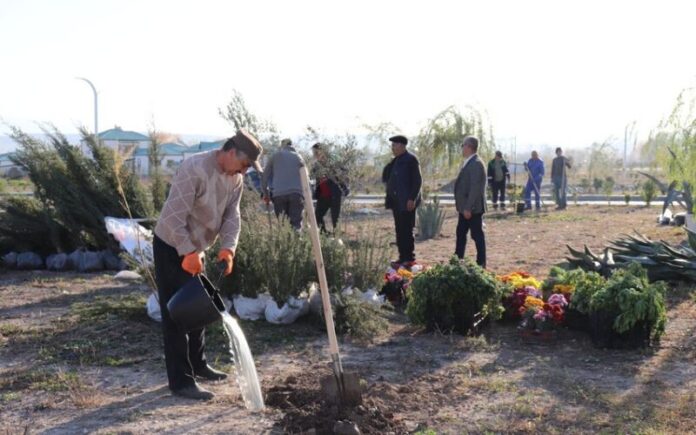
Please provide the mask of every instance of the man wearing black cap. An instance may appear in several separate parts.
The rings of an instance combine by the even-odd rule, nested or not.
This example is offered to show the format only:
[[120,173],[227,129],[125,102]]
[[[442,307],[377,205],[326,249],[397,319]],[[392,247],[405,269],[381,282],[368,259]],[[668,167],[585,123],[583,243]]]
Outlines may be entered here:
[[390,137],[391,146],[394,157],[390,163],[383,170],[383,181],[386,185],[386,197],[385,204],[387,209],[391,209],[394,217],[396,238],[399,254],[398,265],[410,268],[415,262],[415,243],[413,231],[415,226],[416,208],[420,204],[422,180],[418,158],[406,149],[408,142],[407,138],[401,135]]
[[221,241],[217,261],[225,263],[225,276],[231,273],[240,230],[240,212],[239,205],[243,187],[243,176],[250,166],[260,171],[258,161],[262,148],[257,139],[241,129],[236,135],[226,141],[221,149],[196,154],[183,161],[172,181],[170,192],[154,231],[153,249],[156,277],[162,320],[165,358],[169,387],[175,395],[198,400],[211,400],[213,394],[199,387],[195,379],[212,380],[224,380],[227,375],[212,368],[207,364],[204,352],[204,329],[189,332],[179,329],[169,315],[167,304],[171,298],[189,279],[203,271],[202,259],[206,250],[220,237]]

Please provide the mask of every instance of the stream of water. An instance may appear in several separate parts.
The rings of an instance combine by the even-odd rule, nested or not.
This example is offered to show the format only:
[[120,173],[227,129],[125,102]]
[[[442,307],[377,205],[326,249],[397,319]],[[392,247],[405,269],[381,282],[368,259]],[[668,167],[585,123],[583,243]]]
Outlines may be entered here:
[[229,339],[229,346],[230,352],[235,368],[235,374],[246,408],[253,411],[260,411],[265,407],[254,361],[246,339],[236,319],[232,317],[229,313],[223,311],[222,315],[223,325]]

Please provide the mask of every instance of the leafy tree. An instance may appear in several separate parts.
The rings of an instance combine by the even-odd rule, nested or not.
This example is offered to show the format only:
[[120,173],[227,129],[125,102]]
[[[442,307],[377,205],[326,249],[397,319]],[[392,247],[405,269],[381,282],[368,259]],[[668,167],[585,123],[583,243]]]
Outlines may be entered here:
[[235,130],[244,129],[256,137],[261,143],[264,148],[264,154],[270,155],[277,149],[280,139],[277,127],[272,121],[260,118],[250,111],[241,93],[237,90],[233,90],[231,99],[224,109],[218,109],[220,116],[231,124]]

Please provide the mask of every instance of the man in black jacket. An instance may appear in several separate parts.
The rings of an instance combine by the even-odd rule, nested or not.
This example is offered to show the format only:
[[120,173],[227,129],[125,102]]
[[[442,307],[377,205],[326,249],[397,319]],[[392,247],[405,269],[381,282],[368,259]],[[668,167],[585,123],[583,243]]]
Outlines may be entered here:
[[399,135],[390,138],[392,152],[395,157],[383,170],[383,180],[386,184],[386,208],[392,210],[395,224],[396,239],[399,255],[398,264],[410,268],[415,262],[415,243],[413,231],[416,217],[416,209],[420,203],[422,179],[419,162],[416,156],[408,152],[406,148],[408,141],[406,137]]
[[501,151],[496,151],[494,159],[489,161],[487,173],[488,183],[491,187],[492,193],[492,202],[494,210],[498,210],[498,198],[500,198],[500,205],[502,210],[505,210],[505,197],[506,181],[510,182],[510,175]]
[[475,243],[477,252],[476,260],[477,264],[484,268],[486,267],[486,249],[485,238],[482,226],[482,217],[486,208],[485,199],[486,175],[483,162],[477,154],[478,144],[478,138],[470,136],[465,139],[462,148],[462,153],[465,160],[455,182],[454,191],[456,209],[458,213],[458,223],[456,231],[456,244],[455,253],[460,259],[464,257],[467,234],[471,229],[471,236]]

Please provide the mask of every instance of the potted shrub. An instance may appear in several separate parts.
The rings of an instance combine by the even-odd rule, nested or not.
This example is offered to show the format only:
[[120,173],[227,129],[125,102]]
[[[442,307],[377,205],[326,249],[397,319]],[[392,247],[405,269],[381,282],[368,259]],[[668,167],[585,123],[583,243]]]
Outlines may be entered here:
[[665,284],[661,282],[650,283],[646,271],[640,264],[632,263],[626,268],[616,270],[607,281],[606,285],[591,296],[589,307],[591,326],[591,333],[593,341],[598,347],[619,348],[635,348],[648,346],[652,342],[659,340],[664,331],[666,320],[666,311],[664,299]]
[[595,272],[588,272],[581,269],[576,269],[567,271],[558,267],[552,267],[550,271],[549,278],[543,283],[544,294],[548,296],[551,293],[562,293],[568,302],[568,306],[565,311],[565,316],[564,320],[565,324],[569,329],[589,332],[590,328],[589,307],[590,298],[605,285],[605,280],[602,276]]
[[475,329],[485,319],[498,319],[503,311],[501,301],[503,285],[493,275],[467,259],[461,261],[454,257],[447,263],[438,265],[416,276],[408,289],[408,303],[405,311],[413,323],[425,326],[429,330],[452,331],[465,334]]

